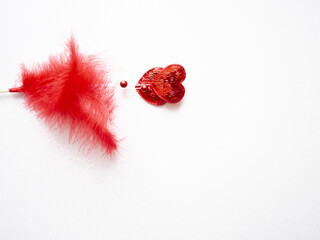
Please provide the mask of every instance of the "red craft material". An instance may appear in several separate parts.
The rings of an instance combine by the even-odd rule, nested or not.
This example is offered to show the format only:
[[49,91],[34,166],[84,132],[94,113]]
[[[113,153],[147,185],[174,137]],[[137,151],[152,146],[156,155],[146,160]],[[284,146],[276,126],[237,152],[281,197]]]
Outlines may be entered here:
[[120,85],[122,88],[126,88],[128,85],[127,81],[124,80],[120,82]]
[[[155,105],[162,105],[166,103],[166,101],[162,100],[153,90],[151,87],[151,81],[161,72],[162,68],[158,67],[156,67],[147,71],[141,78],[138,82],[136,86],[136,89],[137,91],[141,96],[143,98],[148,102]],[[145,87],[146,85],[146,90],[144,89]]]
[[183,99],[185,93],[185,89],[182,83],[186,77],[186,72],[183,66],[176,64],[172,64],[163,69],[159,67],[153,68],[146,72],[138,82],[136,86],[136,89],[143,99],[144,98],[147,102],[156,105],[162,105],[166,103],[177,103]]
[[172,64],[163,69],[153,80],[151,83],[152,88],[161,99],[169,103],[175,103],[179,102],[183,98],[185,93],[185,89],[183,85],[181,84],[184,80],[186,76],[186,73],[184,68],[180,65],[176,64]]
[[28,108],[36,112],[38,117],[43,119],[48,123],[51,128],[58,127],[61,131],[70,128],[69,139],[72,142],[78,142],[89,151],[95,149],[99,144],[108,155],[117,149],[118,143],[117,139],[110,129],[110,125],[112,121],[112,115],[115,106],[113,98],[114,94],[114,87],[110,86],[109,75],[104,66],[95,56],[86,56],[78,52],[78,47],[73,36],[68,43],[65,53],[59,56],[51,56],[48,62],[31,69],[27,69],[24,65],[22,68],[21,81],[21,86],[16,88],[11,88],[9,92],[21,92],[25,94],[26,103]]

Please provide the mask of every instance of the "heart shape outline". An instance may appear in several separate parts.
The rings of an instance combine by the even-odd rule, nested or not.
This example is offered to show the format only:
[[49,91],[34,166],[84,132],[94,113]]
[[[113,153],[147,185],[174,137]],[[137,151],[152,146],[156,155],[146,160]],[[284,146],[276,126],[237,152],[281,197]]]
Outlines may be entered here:
[[186,76],[186,72],[183,66],[182,66],[178,64],[171,64],[165,68],[155,76],[151,83],[152,90],[163,100],[169,103],[177,103],[181,101],[185,94],[185,89],[182,83],[185,80]]
[[163,105],[168,102],[169,103],[177,103],[181,101],[185,94],[185,89],[182,83],[186,77],[186,72],[182,65],[176,64],[171,64],[165,68],[157,67],[151,69],[146,72],[140,79],[136,85],[135,88],[142,98],[151,104],[159,106],[159,105]]

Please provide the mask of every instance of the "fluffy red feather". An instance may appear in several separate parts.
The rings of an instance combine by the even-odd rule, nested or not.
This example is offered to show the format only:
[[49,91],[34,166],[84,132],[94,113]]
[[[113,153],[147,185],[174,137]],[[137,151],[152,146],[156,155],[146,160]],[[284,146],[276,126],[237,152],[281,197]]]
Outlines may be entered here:
[[72,142],[80,142],[81,146],[90,151],[100,145],[109,155],[117,149],[118,142],[115,136],[110,129],[110,125],[112,121],[112,114],[115,108],[114,99],[114,87],[110,85],[109,75],[104,65],[94,56],[86,56],[78,52],[78,47],[73,36],[68,43],[65,53],[59,56],[51,56],[48,62],[31,69],[22,66],[21,82],[21,86],[17,88],[11,88],[10,92],[24,92],[28,108],[35,111],[39,117],[45,120],[51,128],[56,126],[61,130],[70,129],[69,140]]

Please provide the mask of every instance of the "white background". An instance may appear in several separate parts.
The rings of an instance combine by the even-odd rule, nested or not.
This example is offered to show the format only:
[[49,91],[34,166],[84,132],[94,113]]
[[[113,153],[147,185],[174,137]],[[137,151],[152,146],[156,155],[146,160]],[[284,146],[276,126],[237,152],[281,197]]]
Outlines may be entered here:
[[62,52],[71,32],[75,35],[83,52],[97,55],[109,63],[113,82],[117,84],[124,79],[128,81],[131,89],[147,69],[178,63],[183,65],[187,72],[185,97],[180,104],[157,107],[148,104],[133,90],[117,89],[116,129],[118,137],[122,139],[119,152],[111,159],[102,159],[99,149],[86,157],[77,151],[79,146],[69,144],[67,134],[49,131],[46,125],[24,106],[23,97],[11,94],[0,94],[0,240],[77,239],[198,240],[214,239],[239,240],[277,240],[320,240],[320,8],[318,0],[262,0],[190,1],[168,0],[145,1],[115,0],[68,1],[0,0],[0,89],[4,90],[14,85],[19,77],[19,64],[32,65],[46,60],[50,54]]

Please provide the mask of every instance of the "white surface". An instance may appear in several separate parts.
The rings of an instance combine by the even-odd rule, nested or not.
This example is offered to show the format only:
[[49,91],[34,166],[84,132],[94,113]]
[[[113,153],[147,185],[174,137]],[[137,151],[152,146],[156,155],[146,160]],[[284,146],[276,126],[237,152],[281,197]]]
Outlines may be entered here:
[[100,159],[101,152],[97,151],[88,156],[78,154],[78,147],[68,144],[67,135],[49,131],[45,125],[23,106],[23,97],[0,94],[0,240],[75,239],[152,239],[189,240],[221,239],[272,240],[280,239],[305,240],[320,240],[320,46],[320,2],[316,0],[214,1],[179,1],[175,0],[139,1],[98,0],[84,1],[13,1],[0,2],[0,89],[11,87],[19,76],[19,63],[32,64],[46,60],[50,53],[60,53],[72,31],[77,38],[82,52],[98,54],[112,66],[114,83],[126,78],[131,88],[146,70],[156,66],[164,66],[174,63],[182,64],[187,69],[186,95],[182,103],[175,106],[154,107],[143,101],[135,91],[118,90],[117,95],[118,108],[116,114],[117,135],[122,139],[120,152],[112,160]]

